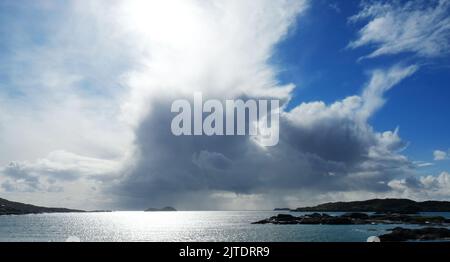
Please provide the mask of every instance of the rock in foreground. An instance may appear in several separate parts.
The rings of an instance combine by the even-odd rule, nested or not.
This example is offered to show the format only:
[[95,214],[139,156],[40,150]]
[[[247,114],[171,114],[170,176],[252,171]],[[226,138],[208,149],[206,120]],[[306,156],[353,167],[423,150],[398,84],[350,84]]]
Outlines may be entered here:
[[382,235],[379,237],[382,242],[391,242],[412,241],[421,241],[444,240],[450,240],[450,230],[446,228],[438,228],[430,227],[418,229],[407,229],[399,227],[392,229],[392,232],[387,234]]

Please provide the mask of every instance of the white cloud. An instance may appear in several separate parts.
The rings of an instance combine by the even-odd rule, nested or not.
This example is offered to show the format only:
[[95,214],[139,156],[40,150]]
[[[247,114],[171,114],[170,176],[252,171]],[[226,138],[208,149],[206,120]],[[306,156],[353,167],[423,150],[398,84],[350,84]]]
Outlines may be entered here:
[[[276,68],[268,65],[267,60],[271,57],[274,45],[284,37],[297,16],[307,8],[307,1],[302,0],[292,1],[269,1],[265,0],[253,1],[213,1],[209,3],[198,1],[179,1],[175,0],[156,2],[151,2],[134,0],[122,2],[120,20],[132,32],[133,42],[141,44],[136,47],[143,57],[138,62],[143,66],[127,75],[126,83],[130,88],[129,96],[122,106],[122,117],[135,126],[146,117],[150,108],[149,100],[158,99],[170,99],[183,96],[192,97],[192,92],[196,90],[202,92],[205,97],[224,97],[233,98],[243,96],[267,96],[287,99],[294,85],[279,86],[275,77]],[[162,88],[166,92],[159,92]]]
[[416,161],[414,162],[413,162],[416,166],[420,168],[425,167],[433,166],[435,164],[428,162],[420,161]]
[[357,14],[350,18],[350,22],[355,22],[367,21],[367,24],[359,31],[357,39],[351,42],[348,46],[354,48],[365,46],[373,47],[375,50],[365,57],[369,58],[406,52],[410,52],[422,57],[435,57],[448,55],[450,51],[450,1],[446,0],[433,0],[429,1],[414,0],[410,1],[364,1],[362,5],[362,10]]
[[[79,154],[111,159],[118,157],[125,151],[132,138],[129,128],[118,120],[122,91],[119,85],[123,67],[128,68],[127,63],[132,55],[125,51],[122,31],[111,27],[112,22],[107,16],[110,10],[107,5],[98,7],[90,1],[74,1],[63,4],[49,4],[44,7],[38,4],[26,5],[15,3],[17,13],[15,18],[0,26],[1,33],[10,36],[2,38],[9,51],[2,54],[1,72],[6,76],[2,81],[0,92],[0,165],[5,165],[11,161],[21,161],[37,159],[53,151],[61,149]],[[43,23],[38,14],[45,15],[50,23]],[[42,39],[36,43],[35,38]],[[28,15],[35,12],[36,16]],[[35,27],[27,26],[34,23]]]
[[41,158],[34,161],[12,162],[0,168],[0,190],[5,197],[30,203],[53,206],[63,206],[86,209],[107,208],[113,207],[111,198],[101,192],[104,187],[109,185],[119,178],[122,167],[120,161],[107,160],[77,155],[66,151],[55,151],[48,154],[45,158]]
[[383,94],[394,86],[398,84],[403,79],[412,75],[418,70],[418,66],[414,65],[409,66],[405,67],[405,66],[396,65],[391,68],[387,72],[380,70],[376,70],[372,73],[372,77],[368,85],[363,92],[362,97],[365,101],[364,106],[359,113],[360,117],[366,119],[370,116],[377,110],[384,105]]
[[421,176],[417,178],[413,177],[407,179],[393,180],[389,182],[389,186],[395,191],[393,193],[403,197],[415,199],[428,199],[447,200],[450,193],[450,174],[447,172],[443,172],[436,176]]
[[359,121],[365,122],[379,109],[384,105],[384,101],[383,94],[404,79],[415,73],[418,69],[417,65],[407,66],[396,65],[387,70],[375,70],[371,73],[371,77],[360,96],[350,96],[327,107],[323,102],[304,103],[297,107],[292,112],[291,117],[296,117],[297,124],[305,125],[309,125],[312,121],[316,121],[320,119],[327,118],[331,119],[334,118],[344,118],[348,117]]
[[448,153],[444,151],[439,150],[435,150],[433,153],[434,159],[435,161],[439,161],[448,159]]
[[99,159],[77,155],[66,151],[53,151],[45,157],[32,162],[27,161],[19,162],[11,162],[7,165],[0,168],[1,181],[3,181],[2,186],[10,192],[15,184],[22,185],[15,190],[26,192],[33,191],[42,191],[40,192],[52,191],[56,188],[63,191],[63,187],[57,186],[59,182],[75,181],[81,179],[99,180],[100,181],[107,177],[111,179],[118,175],[121,167],[119,161]]
[[[0,191],[4,191],[4,197],[14,197],[18,200],[26,200],[45,205],[63,205],[68,202],[74,207],[81,207],[87,196],[91,199],[90,203],[97,203],[96,199],[104,197],[98,194],[94,196],[91,189],[99,186],[99,182],[91,178],[109,174],[112,181],[119,165],[131,148],[132,130],[118,118],[124,88],[120,85],[121,75],[128,70],[134,53],[127,48],[125,31],[117,25],[113,16],[113,6],[97,1],[70,1],[63,4],[49,1],[27,4],[9,1],[9,6],[15,16],[9,16],[0,26],[2,41],[6,51],[1,53],[2,63],[0,67]],[[46,17],[45,22],[41,18]]]

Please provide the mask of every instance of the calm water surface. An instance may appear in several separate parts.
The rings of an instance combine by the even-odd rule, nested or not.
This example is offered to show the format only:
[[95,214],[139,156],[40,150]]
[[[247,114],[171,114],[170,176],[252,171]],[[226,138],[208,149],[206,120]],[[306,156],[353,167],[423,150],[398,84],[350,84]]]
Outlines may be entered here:
[[[12,216],[0,216],[0,241],[63,241],[72,236],[78,237],[82,241],[232,241],[254,241],[258,242],[271,241],[328,241],[348,241],[365,242],[369,236],[380,235],[397,225],[263,225],[254,225],[250,223],[284,212],[260,211],[204,211],[180,211],[176,212],[126,212],[47,214]],[[443,215],[450,218],[450,213],[436,213],[432,215]],[[299,216],[302,213],[294,213]],[[402,225],[404,227],[416,227]]]

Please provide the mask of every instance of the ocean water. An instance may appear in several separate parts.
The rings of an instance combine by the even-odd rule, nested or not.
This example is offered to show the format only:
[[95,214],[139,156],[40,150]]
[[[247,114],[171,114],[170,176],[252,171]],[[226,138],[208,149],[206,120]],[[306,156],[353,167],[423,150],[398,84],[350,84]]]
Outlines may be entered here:
[[[177,212],[125,212],[37,214],[13,216],[0,216],[0,241],[38,241],[42,242],[55,241],[65,241],[69,239],[77,239],[90,242],[95,241],[174,241],[179,242],[190,241],[269,242],[365,242],[369,236],[377,236],[385,233],[391,228],[398,226],[414,228],[419,226],[402,225],[254,225],[250,223],[284,212],[260,211],[180,211]],[[433,213],[433,215],[442,215],[450,218],[450,213]],[[300,215],[300,212],[293,215]]]

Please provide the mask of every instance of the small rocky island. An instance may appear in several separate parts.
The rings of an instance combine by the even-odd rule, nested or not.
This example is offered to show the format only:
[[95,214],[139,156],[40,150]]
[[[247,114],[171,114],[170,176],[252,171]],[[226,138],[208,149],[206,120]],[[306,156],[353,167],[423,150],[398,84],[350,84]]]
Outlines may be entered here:
[[175,208],[168,206],[161,208],[149,208],[144,211],[146,212],[162,212],[177,211]]
[[15,202],[0,198],[0,215],[18,215],[29,214],[52,213],[64,213],[83,212],[87,211],[71,209],[63,208],[44,207],[27,204]]

